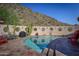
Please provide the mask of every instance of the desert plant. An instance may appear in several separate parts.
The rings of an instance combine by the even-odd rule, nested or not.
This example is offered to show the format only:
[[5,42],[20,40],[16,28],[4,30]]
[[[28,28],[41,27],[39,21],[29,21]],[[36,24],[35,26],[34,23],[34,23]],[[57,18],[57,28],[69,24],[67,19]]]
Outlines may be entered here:
[[27,30],[29,36],[30,35],[32,31],[32,24],[30,24],[27,26]]

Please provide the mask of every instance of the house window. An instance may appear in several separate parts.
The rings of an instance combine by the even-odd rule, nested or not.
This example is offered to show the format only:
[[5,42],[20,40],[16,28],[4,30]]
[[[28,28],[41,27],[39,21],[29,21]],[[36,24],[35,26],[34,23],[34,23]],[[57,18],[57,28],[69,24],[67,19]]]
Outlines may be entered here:
[[37,31],[37,28],[34,28],[34,31]]
[[71,26],[70,28],[69,26],[68,31],[71,32],[72,30]]
[[51,32],[53,29],[54,28],[50,28]]
[[45,28],[42,28],[42,31],[45,31]]
[[59,31],[62,31],[62,28],[58,28]]
[[3,30],[4,32],[8,32],[9,28],[8,27],[4,27]]

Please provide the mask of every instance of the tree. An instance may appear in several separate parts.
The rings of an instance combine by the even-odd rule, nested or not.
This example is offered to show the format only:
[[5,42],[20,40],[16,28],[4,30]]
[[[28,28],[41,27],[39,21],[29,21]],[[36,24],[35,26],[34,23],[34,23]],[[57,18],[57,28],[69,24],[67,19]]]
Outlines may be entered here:
[[12,20],[10,20],[12,24],[14,29],[13,33],[15,34],[16,28],[17,24],[18,25],[17,21],[18,23],[18,19],[15,14],[11,14],[13,15],[9,18]]
[[[9,11],[4,8],[0,8],[0,17],[2,17],[5,24],[7,24],[7,28],[9,29],[9,26],[8,27],[9,23],[10,18],[9,20],[10,13],[8,12]],[[9,32],[9,31],[8,29],[8,34]]]
[[[1,16],[4,20],[4,23],[7,24],[7,27],[9,30],[9,25],[13,25],[14,27],[14,33],[15,35],[15,30],[18,20],[18,19],[14,13],[15,12],[11,12],[12,10],[10,8],[10,10],[6,8],[0,8],[0,18]],[[9,35],[10,33],[8,29],[8,31]]]
[[[14,31],[13,32],[15,36],[16,29],[17,24],[18,26],[19,21],[17,15],[16,17],[16,12],[12,10],[14,9],[9,9],[10,16],[9,17],[10,19],[9,24],[13,25]],[[13,11],[13,12],[12,13],[12,11]]]

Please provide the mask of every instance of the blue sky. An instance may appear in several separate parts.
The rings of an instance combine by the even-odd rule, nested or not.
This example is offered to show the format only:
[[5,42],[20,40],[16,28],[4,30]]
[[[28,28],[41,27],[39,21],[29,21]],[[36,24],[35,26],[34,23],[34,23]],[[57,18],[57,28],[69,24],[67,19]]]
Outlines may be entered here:
[[21,3],[21,5],[29,8],[32,9],[33,12],[40,12],[38,13],[44,14],[53,18],[57,19],[59,21],[70,24],[79,24],[77,20],[76,20],[79,15],[79,4],[75,3],[70,4],[72,3]]

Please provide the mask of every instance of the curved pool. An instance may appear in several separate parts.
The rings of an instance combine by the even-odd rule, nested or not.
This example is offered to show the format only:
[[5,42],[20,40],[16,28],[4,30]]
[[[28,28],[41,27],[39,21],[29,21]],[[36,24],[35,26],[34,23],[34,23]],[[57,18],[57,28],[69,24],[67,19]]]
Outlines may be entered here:
[[57,39],[55,38],[60,38],[57,36],[29,36],[31,37],[26,37],[24,41],[25,46],[27,46],[33,49],[38,52],[40,52],[45,48],[47,48],[47,46],[51,41]]

